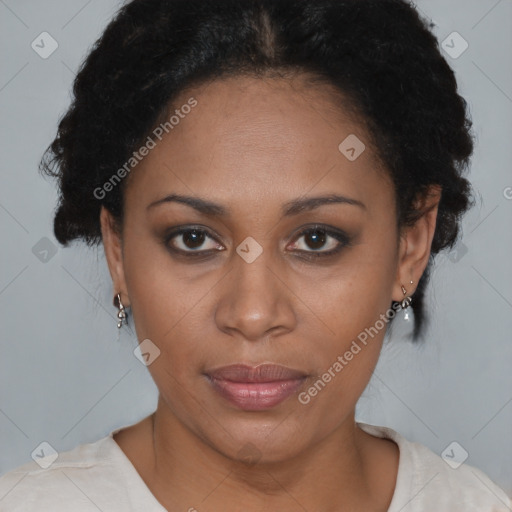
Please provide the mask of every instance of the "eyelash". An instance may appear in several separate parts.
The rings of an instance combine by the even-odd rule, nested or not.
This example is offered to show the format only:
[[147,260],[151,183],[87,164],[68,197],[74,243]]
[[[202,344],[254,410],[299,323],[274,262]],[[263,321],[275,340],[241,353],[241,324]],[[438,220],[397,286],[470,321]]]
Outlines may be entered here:
[[[298,252],[303,254],[303,258],[317,259],[318,258],[333,256],[339,253],[342,249],[351,245],[350,237],[345,233],[341,231],[332,229],[326,226],[320,225],[313,225],[302,229],[294,239],[294,245],[303,236],[320,231],[328,237],[332,237],[340,243],[336,248],[329,251],[309,251],[299,250]],[[219,250],[215,249],[204,251],[196,251],[192,250],[186,251],[172,247],[170,243],[173,239],[183,234],[193,232],[204,234],[215,241],[215,237],[210,234],[209,231],[199,226],[188,226],[176,229],[168,233],[163,240],[166,247],[172,252],[176,254],[185,255],[196,258],[201,257],[206,257]]]

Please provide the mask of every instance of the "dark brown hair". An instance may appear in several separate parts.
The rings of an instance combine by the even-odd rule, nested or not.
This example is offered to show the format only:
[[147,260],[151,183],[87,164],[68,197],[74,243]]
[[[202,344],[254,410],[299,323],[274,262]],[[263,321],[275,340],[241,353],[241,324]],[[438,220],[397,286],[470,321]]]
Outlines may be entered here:
[[273,70],[291,70],[308,72],[333,85],[356,106],[371,134],[373,142],[395,185],[399,227],[412,224],[419,214],[413,203],[432,184],[441,185],[442,191],[430,262],[418,285],[412,305],[415,315],[414,340],[418,339],[425,319],[424,295],[433,257],[442,249],[453,246],[458,236],[460,217],[471,204],[471,187],[463,175],[473,149],[466,103],[458,93],[454,74],[440,52],[437,41],[428,25],[409,2],[402,0],[135,0],[123,6],[88,55],[74,82],[74,100],[59,124],[58,134],[41,162],[42,172],[59,178],[60,198],[54,221],[55,237],[64,245],[75,239],[82,239],[91,245],[101,243],[99,215],[102,204],[122,223],[124,182],[99,200],[94,194],[130,157],[148,135],[176,96],[191,85],[223,77],[250,73],[259,76]]

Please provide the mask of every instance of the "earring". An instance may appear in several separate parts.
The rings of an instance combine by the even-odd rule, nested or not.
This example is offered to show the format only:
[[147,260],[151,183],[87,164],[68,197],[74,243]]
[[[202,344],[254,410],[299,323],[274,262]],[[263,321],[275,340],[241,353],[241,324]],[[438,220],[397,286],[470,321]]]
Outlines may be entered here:
[[[403,318],[405,321],[409,321],[410,319],[409,311],[407,309],[410,305],[412,301],[412,297],[411,296],[407,296],[407,291],[403,285],[401,285],[401,289],[403,294],[404,294],[404,298],[401,302],[401,306],[403,311],[404,309],[404,314]],[[411,279],[410,284],[414,284],[412,280]]]
[[123,322],[127,324],[127,314],[124,306],[121,301],[121,297],[119,293],[115,296],[114,297],[113,302],[114,306],[119,308],[119,310],[117,314],[119,321],[117,324],[119,330],[122,326]]

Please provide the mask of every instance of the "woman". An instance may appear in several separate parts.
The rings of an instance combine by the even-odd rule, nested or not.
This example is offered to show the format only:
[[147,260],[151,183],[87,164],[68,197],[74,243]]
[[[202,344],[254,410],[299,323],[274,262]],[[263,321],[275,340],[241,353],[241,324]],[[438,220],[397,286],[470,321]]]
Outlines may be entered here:
[[246,0],[190,1],[134,0],[122,8],[89,55],[75,81],[74,100],[43,163],[43,171],[58,178],[61,195],[53,230],[63,246],[76,239],[103,244],[113,283],[120,327],[133,319],[141,354],[160,392],[155,413],[96,442],[60,454],[56,461],[22,466],[2,477],[3,510],[167,510],[230,511],[234,510],[469,511],[511,510],[510,498],[483,473],[465,463],[456,470],[424,446],[409,442],[392,429],[355,422],[354,408],[377,363],[386,330],[400,309],[414,312],[414,337],[419,340],[424,322],[423,297],[433,256],[456,241],[461,216],[470,206],[470,185],[463,175],[473,148],[465,102],[458,94],[454,74],[440,54],[435,39],[413,8],[403,0],[334,1]]

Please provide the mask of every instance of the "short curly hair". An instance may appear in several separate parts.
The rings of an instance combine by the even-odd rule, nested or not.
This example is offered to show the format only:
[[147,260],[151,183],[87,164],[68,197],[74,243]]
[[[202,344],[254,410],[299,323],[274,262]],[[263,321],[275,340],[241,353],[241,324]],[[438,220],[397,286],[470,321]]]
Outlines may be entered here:
[[473,138],[466,100],[459,95],[454,73],[443,57],[429,25],[411,4],[403,0],[135,0],[123,6],[90,51],[74,81],[72,104],[60,121],[57,135],[41,160],[40,171],[58,179],[60,195],[54,218],[54,232],[58,241],[65,246],[74,239],[82,239],[89,245],[97,245],[102,241],[99,215],[102,204],[120,224],[123,217],[123,192],[126,181],[98,200],[92,192],[104,184],[132,155],[167,111],[174,98],[189,87],[224,77],[248,74],[259,76],[281,70],[304,72],[332,85],[354,105],[395,187],[398,228],[413,224],[419,215],[415,202],[432,184],[441,185],[442,191],[429,262],[419,282],[411,306],[414,312],[413,342],[422,337],[426,314],[424,310],[424,294],[434,256],[443,249],[453,247],[458,237],[461,216],[472,204],[471,184],[463,177],[473,150]]

